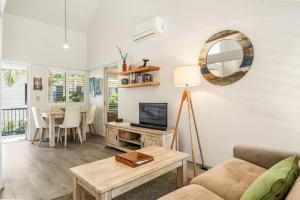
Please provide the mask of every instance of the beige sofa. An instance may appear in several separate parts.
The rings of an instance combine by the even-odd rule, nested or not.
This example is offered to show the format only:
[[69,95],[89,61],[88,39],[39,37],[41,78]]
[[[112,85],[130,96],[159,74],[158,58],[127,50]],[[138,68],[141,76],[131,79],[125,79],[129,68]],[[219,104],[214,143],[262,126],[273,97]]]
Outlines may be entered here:
[[[238,145],[234,147],[233,152],[234,158],[223,163],[192,179],[191,184],[175,191],[159,199],[160,200],[234,200],[239,200],[244,192],[256,178],[269,168],[278,162],[292,155],[297,155],[300,159],[300,153],[284,151],[281,150],[263,147],[257,147],[245,145]],[[285,200],[300,200],[300,178],[299,176]]]

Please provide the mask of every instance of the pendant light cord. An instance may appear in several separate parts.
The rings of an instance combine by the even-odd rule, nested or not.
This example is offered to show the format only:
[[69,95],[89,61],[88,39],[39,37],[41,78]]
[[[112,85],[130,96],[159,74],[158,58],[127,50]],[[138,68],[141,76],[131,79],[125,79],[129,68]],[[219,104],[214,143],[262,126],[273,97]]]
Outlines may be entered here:
[[67,43],[67,0],[65,0],[65,43]]

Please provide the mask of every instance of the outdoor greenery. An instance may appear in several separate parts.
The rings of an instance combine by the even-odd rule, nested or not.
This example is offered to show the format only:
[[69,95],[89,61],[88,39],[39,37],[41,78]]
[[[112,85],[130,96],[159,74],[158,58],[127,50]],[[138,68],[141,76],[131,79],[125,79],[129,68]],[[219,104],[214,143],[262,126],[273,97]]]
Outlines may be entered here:
[[53,73],[55,74],[51,74],[50,79],[51,86],[52,85],[60,85],[64,83],[65,79],[65,74],[63,73]]
[[84,90],[81,89],[84,88],[84,79],[85,79],[84,75],[80,74],[65,73],[59,72],[54,72],[50,74],[49,79],[49,86],[51,86],[53,91],[53,101],[57,103],[61,103],[66,102],[66,96],[65,92],[66,88],[69,89],[68,94],[68,98],[70,102],[83,102],[84,100]]
[[118,94],[115,92],[113,92],[110,96],[109,100],[109,104],[117,104],[118,102]]
[[4,80],[8,87],[12,87],[26,72],[26,70],[12,69],[2,69],[3,75]]
[[83,95],[78,93],[79,92],[73,92],[75,91],[71,92],[71,93],[69,97],[70,101],[73,102],[83,102],[84,100],[84,96]]
[[57,103],[62,103],[66,101],[66,97],[65,96],[61,96],[56,102]]
[[21,134],[25,134],[25,133],[27,126],[27,121],[19,121],[17,124],[17,125],[11,120],[12,121],[7,121],[2,123],[2,135],[4,136],[8,135]]
[[19,121],[18,126],[16,129],[16,134],[25,134],[25,133],[27,126],[27,121]]
[[7,121],[2,123],[2,133],[6,132],[10,132],[10,131],[14,130],[14,121],[10,120],[12,121]]
[[[65,73],[58,72],[54,72],[49,74],[49,88],[51,88],[53,89],[52,93],[53,91],[53,102],[60,103],[62,103],[66,101],[64,85],[65,83]],[[59,92],[55,91],[59,89],[62,90]]]

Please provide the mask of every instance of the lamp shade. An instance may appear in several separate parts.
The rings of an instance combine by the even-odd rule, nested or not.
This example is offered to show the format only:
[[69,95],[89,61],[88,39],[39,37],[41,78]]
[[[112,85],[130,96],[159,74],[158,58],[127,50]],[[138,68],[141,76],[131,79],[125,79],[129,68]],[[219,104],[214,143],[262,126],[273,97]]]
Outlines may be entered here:
[[201,82],[200,71],[200,67],[198,66],[179,66],[174,68],[173,75],[174,85],[177,86],[199,86]]

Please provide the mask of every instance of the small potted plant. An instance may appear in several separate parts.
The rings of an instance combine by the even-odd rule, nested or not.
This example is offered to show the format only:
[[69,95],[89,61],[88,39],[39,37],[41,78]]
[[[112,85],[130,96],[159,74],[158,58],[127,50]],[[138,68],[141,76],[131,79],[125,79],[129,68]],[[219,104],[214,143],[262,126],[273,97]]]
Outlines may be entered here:
[[127,52],[125,55],[125,57],[120,47],[118,45],[117,48],[121,56],[121,58],[123,62],[122,66],[122,70],[123,72],[127,70],[127,66],[126,62],[128,54]]

